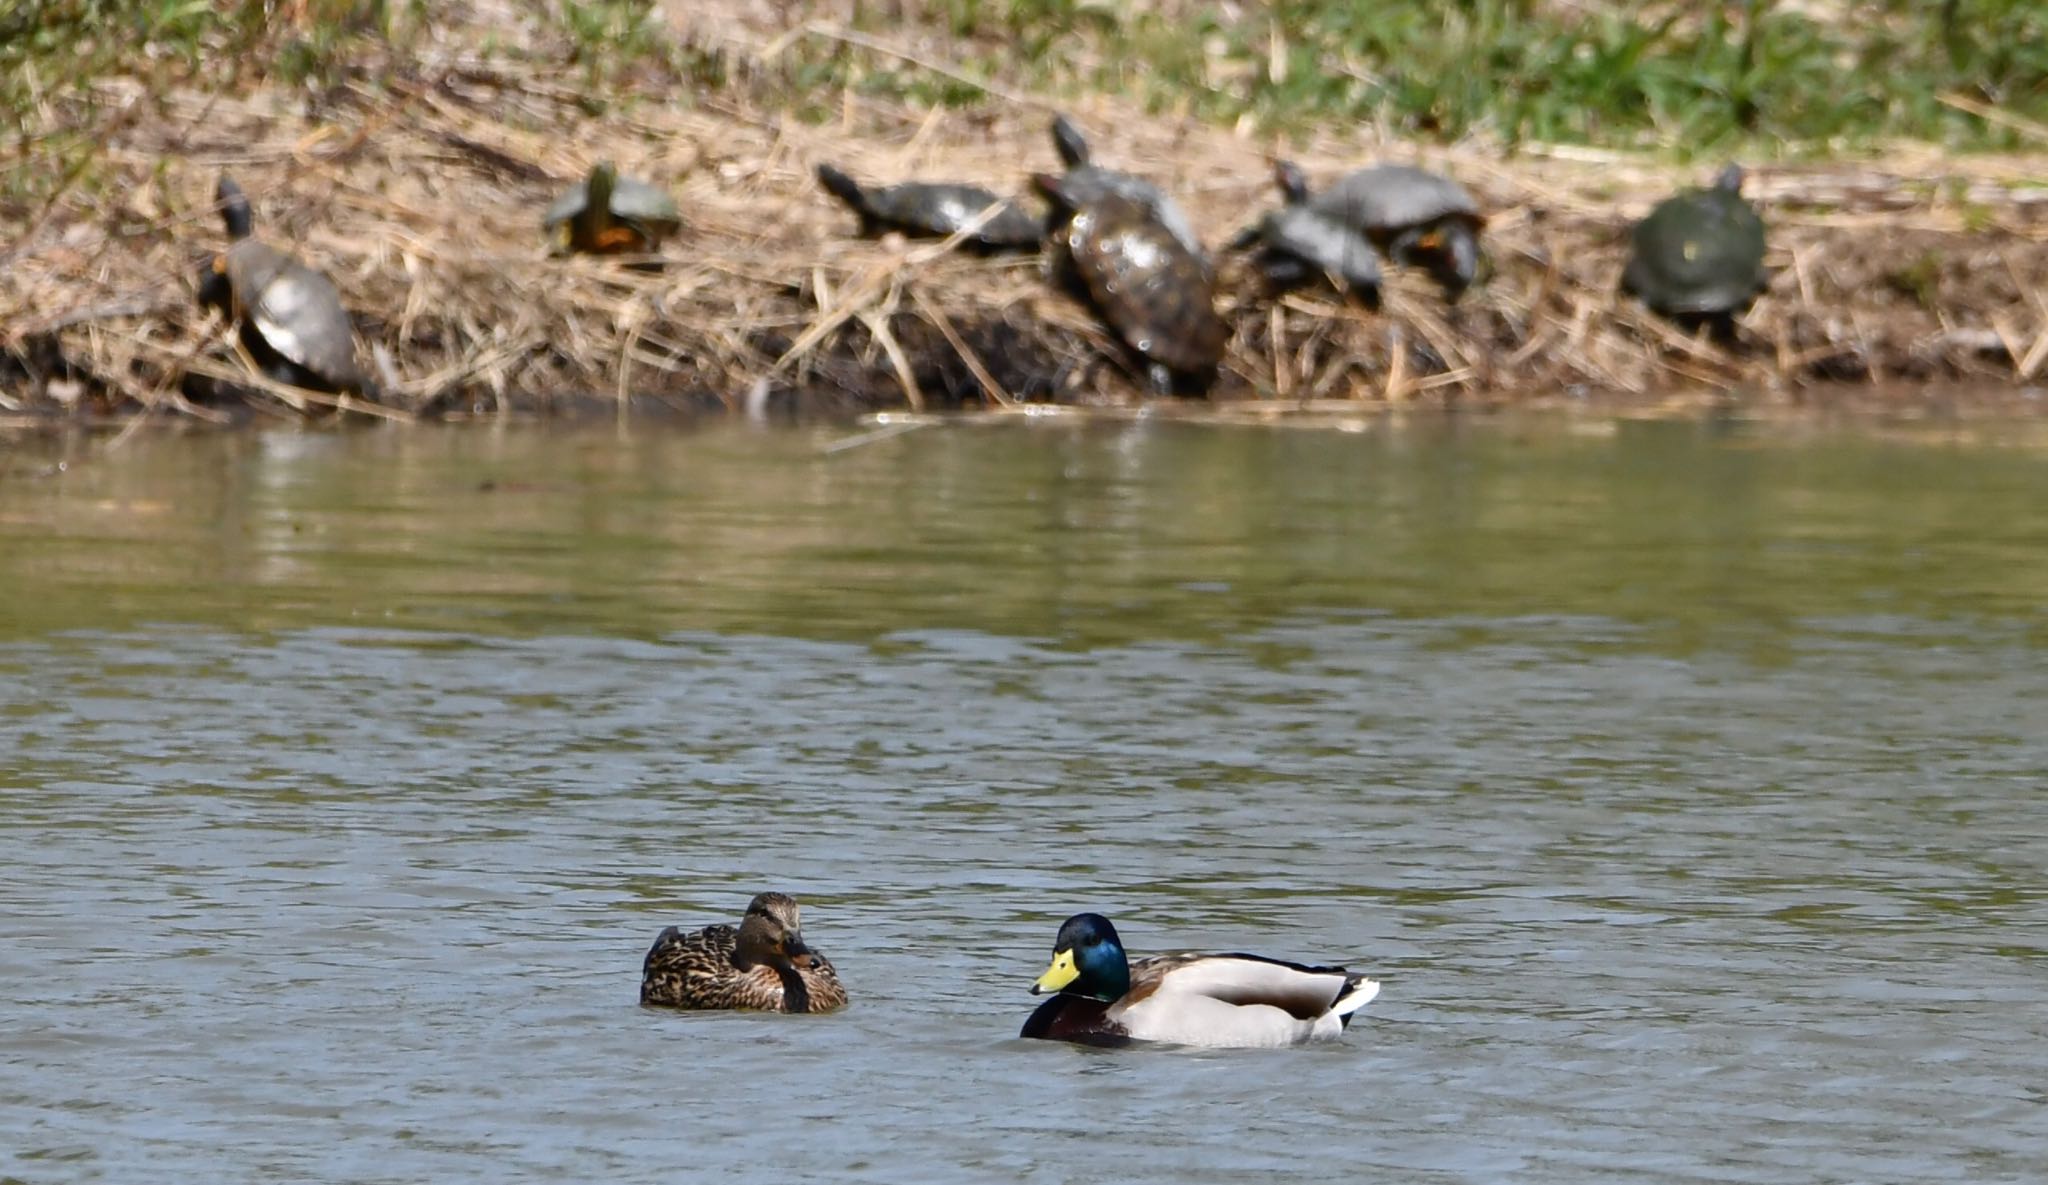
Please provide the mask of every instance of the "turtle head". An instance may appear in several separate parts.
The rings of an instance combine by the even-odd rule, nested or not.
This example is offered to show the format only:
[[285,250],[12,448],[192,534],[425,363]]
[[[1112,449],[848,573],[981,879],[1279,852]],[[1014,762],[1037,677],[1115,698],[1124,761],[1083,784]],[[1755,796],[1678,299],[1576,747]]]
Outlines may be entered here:
[[1049,203],[1055,216],[1070,215],[1080,204],[1065,178],[1057,174],[1037,173],[1031,177],[1033,186]]
[[1746,178],[1746,172],[1738,162],[1729,162],[1717,174],[1713,188],[1730,193],[1739,194]]
[[1275,160],[1273,168],[1274,181],[1288,204],[1305,204],[1309,196],[1306,176],[1297,164],[1288,160]]
[[251,236],[253,225],[253,214],[244,191],[231,177],[224,173],[217,183],[216,202],[220,210],[228,237],[232,240],[240,240]]
[[602,160],[593,165],[588,175],[585,190],[585,208],[594,211],[609,211],[617,179],[616,169],[610,160]]
[[1051,134],[1057,151],[1064,165],[1071,170],[1088,164],[1090,155],[1088,143],[1080,130],[1067,116],[1061,114],[1056,116],[1051,126]]

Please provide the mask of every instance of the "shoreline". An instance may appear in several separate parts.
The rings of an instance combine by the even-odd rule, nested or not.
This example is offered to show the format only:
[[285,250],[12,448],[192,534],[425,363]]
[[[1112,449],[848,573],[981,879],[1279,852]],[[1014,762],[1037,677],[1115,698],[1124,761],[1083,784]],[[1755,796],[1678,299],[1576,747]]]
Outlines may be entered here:
[[[281,92],[136,94],[100,150],[111,183],[62,199],[6,236],[0,262],[0,412],[7,423],[125,421],[141,413],[216,422],[370,414],[401,420],[748,412],[846,417],[887,409],[998,408],[1024,402],[1120,407],[1145,400],[1119,350],[1085,310],[1043,282],[1036,258],[972,257],[940,243],[857,239],[855,218],[814,184],[813,166],[829,160],[864,180],[961,179],[1017,196],[1029,171],[1056,167],[1046,128],[1052,108],[923,111],[846,96],[839,122],[820,126],[719,94],[592,119],[572,78],[468,62],[423,79],[398,74],[350,83],[312,102]],[[1511,155],[1474,143],[1424,148],[1321,130],[1283,142],[1122,108],[1100,97],[1063,106],[1094,138],[1097,159],[1157,179],[1177,196],[1213,248],[1274,204],[1269,162],[1284,153],[1321,183],[1373,159],[1413,162],[1457,176],[1487,213],[1483,280],[1453,306],[1420,274],[1394,268],[1378,314],[1313,291],[1267,300],[1241,260],[1219,253],[1218,304],[1233,331],[1213,407],[1339,401],[1365,408],[1613,405],[1795,414],[1821,405],[1929,415],[2037,415],[2048,367],[2048,155],[1955,156],[1904,145],[1881,161],[1754,165],[1748,194],[1768,222],[1771,283],[1728,348],[1684,334],[1616,292],[1630,224],[1660,198],[1711,173],[1614,152],[1535,146]],[[257,203],[257,234],[330,274],[353,314],[362,358],[390,357],[398,380],[381,406],[253,381],[220,327],[192,304],[197,270],[224,242],[210,198],[220,171],[232,171]],[[538,221],[548,202],[600,157],[675,194],[684,219],[654,272],[543,253]]]

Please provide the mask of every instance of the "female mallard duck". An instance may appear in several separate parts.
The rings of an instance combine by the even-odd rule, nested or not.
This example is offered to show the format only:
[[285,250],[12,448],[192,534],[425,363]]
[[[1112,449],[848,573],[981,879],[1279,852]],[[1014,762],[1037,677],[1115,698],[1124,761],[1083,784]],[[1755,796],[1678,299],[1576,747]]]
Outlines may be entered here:
[[1216,1047],[1278,1047],[1339,1037],[1352,1013],[1377,996],[1379,983],[1339,967],[1307,966],[1243,954],[1174,954],[1129,961],[1112,924],[1099,914],[1083,913],[1068,919],[1059,930],[1051,965],[1032,987],[1033,994],[1058,993],[1037,1008],[1024,1026],[1020,1036],[1108,1045],[1145,1041]]
[[640,999],[642,1004],[713,1010],[738,1009],[799,1013],[832,1011],[847,1004],[847,995],[830,962],[806,945],[801,934],[798,902],[786,894],[768,891],[753,898],[738,929],[720,924],[687,933],[672,925],[659,934],[644,961]]

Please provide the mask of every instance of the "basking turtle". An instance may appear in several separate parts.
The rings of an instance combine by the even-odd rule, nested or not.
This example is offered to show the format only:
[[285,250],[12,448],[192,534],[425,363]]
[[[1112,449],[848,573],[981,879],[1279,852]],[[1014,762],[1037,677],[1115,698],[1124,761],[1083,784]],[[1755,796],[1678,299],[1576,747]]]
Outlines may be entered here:
[[1370,307],[1378,307],[1382,273],[1372,244],[1360,233],[1310,207],[1305,178],[1297,167],[1285,161],[1276,163],[1276,180],[1286,200],[1280,209],[1267,213],[1258,223],[1240,232],[1229,244],[1234,251],[1257,247],[1253,262],[1274,292],[1305,286],[1325,276],[1341,290],[1355,295]]
[[546,213],[542,222],[555,253],[650,254],[659,250],[661,240],[681,228],[679,207],[668,193],[643,181],[618,175],[610,161],[595,163],[586,180],[561,193]]
[[1730,163],[1721,171],[1712,187],[1685,191],[1660,203],[1632,229],[1632,253],[1623,276],[1623,290],[1639,297],[1652,310],[1682,322],[1709,324],[1720,336],[1733,336],[1733,320],[1768,284],[1764,267],[1765,229],[1761,218],[1741,194],[1745,173],[1739,164]]
[[352,326],[337,289],[327,277],[294,257],[252,237],[253,214],[243,189],[224,173],[217,184],[217,196],[230,245],[208,263],[198,294],[201,305],[218,308],[239,323],[241,340],[266,374],[284,384],[322,391],[353,391],[373,400],[379,396],[375,382],[357,365]]
[[1063,114],[1053,120],[1051,132],[1058,153],[1067,170],[1064,179],[1070,199],[1077,205],[1087,205],[1106,193],[1115,193],[1146,208],[1205,269],[1210,266],[1208,255],[1190,222],[1176,202],[1155,184],[1134,175],[1093,164],[1087,141],[1075,124]]
[[[1485,221],[1468,191],[1448,177],[1412,166],[1383,163],[1353,171],[1310,201],[1311,208],[1367,236],[1392,262],[1425,268],[1444,289],[1448,300],[1455,301],[1476,277],[1479,260],[1478,235]],[[1295,187],[1306,192],[1306,180],[1290,161],[1275,165],[1283,192]]]
[[1121,193],[1097,191],[1066,178],[1040,173],[1033,182],[1052,204],[1048,250],[1065,263],[1099,316],[1144,362],[1150,387],[1162,395],[1178,388],[1200,392],[1213,383],[1229,333],[1214,307],[1213,282],[1205,262],[1185,247],[1150,207]]
[[820,164],[815,172],[822,186],[859,215],[863,236],[893,230],[912,236],[945,238],[955,233],[991,206],[1000,206],[996,213],[964,241],[983,251],[1037,251],[1044,233],[1041,222],[1016,205],[983,188],[966,184],[911,182],[864,188],[847,174],[829,164]]

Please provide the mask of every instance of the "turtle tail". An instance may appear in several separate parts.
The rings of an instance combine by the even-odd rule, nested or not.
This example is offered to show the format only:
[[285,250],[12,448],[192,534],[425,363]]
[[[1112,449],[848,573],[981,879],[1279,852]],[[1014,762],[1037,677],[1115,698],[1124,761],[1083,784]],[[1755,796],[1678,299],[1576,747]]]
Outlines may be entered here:
[[873,220],[863,188],[845,172],[827,163],[820,163],[816,169],[816,176],[823,187],[861,217],[864,233],[871,225]]

